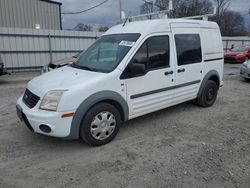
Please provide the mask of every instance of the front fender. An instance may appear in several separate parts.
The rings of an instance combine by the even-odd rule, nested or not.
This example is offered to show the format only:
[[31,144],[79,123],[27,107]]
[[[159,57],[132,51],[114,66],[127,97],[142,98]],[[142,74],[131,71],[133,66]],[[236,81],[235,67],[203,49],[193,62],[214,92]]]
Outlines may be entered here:
[[79,136],[81,125],[82,120],[89,109],[94,105],[102,101],[108,100],[112,100],[115,101],[120,104],[121,108],[122,107],[125,122],[127,120],[128,120],[129,109],[127,103],[123,97],[118,93],[113,91],[100,91],[102,92],[98,92],[90,96],[81,103],[77,109],[73,118],[71,125],[71,130],[69,136],[65,138],[68,139],[77,139],[80,137]]

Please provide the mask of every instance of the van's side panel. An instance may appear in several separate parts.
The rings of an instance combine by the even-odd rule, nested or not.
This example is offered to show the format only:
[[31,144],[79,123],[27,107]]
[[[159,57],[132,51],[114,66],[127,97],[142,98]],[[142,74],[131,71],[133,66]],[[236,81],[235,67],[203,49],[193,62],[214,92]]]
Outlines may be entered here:
[[201,37],[203,45],[204,66],[204,77],[209,71],[214,70],[216,70],[218,73],[220,77],[220,85],[224,84],[223,83],[222,78],[223,80],[223,68],[224,62],[223,47],[221,35],[219,28],[218,29],[218,26],[213,28],[203,27],[201,29]]
[[[170,67],[161,68],[147,72],[147,74],[142,76],[131,78],[126,79],[127,96],[127,100],[129,107],[129,119],[131,119],[148,113],[168,107],[172,105],[173,93],[175,92],[170,88],[174,86],[174,72],[175,60],[173,50],[172,48],[173,44],[171,33],[167,32],[165,33],[159,33],[151,34],[145,37],[138,46],[134,53],[135,54],[145,40],[151,37],[158,36],[169,36],[170,59],[169,64],[170,62]],[[164,73],[173,71],[172,74],[167,75]]]

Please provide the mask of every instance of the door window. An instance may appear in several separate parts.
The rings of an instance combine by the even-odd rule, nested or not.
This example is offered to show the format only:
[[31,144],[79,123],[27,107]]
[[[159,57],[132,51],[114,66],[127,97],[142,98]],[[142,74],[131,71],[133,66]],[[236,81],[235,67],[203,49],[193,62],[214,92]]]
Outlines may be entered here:
[[177,54],[178,64],[179,66],[184,65],[196,63],[200,63],[202,60],[201,43],[199,34],[177,34],[175,35],[175,39]]
[[134,63],[144,64],[146,68],[147,66],[147,60],[148,62],[147,57],[147,45],[145,41],[143,44],[137,52],[133,58],[132,61]]
[[150,70],[151,69],[156,69],[169,66],[169,40],[168,36],[160,36],[156,37],[152,37],[147,40],[148,50],[148,67],[146,67]]
[[135,55],[132,60],[132,63],[137,63],[144,64],[146,68],[147,71],[154,70],[152,69],[157,69],[170,66],[169,65],[169,56],[170,58],[169,51],[169,37],[167,36],[158,36],[154,37],[151,37],[145,41]]

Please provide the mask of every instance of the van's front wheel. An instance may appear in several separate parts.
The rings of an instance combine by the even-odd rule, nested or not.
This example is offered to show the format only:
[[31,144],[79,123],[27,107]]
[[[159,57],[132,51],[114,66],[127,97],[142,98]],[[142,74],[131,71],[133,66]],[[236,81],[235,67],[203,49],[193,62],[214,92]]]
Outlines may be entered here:
[[85,117],[82,122],[80,135],[81,133],[81,138],[87,143],[94,146],[98,146],[106,144],[113,140],[119,130],[121,122],[121,117],[119,111],[113,106],[107,103],[99,103],[90,109],[87,113]]
[[217,97],[218,89],[217,85],[216,84],[213,80],[208,80],[203,90],[201,95],[198,98],[198,104],[203,107],[208,107],[212,106],[215,102]]

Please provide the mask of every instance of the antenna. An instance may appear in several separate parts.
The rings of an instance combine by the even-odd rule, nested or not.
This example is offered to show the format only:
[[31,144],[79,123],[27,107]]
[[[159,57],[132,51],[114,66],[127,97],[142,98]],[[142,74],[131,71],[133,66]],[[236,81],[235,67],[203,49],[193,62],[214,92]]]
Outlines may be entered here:
[[129,13],[125,20],[123,24],[123,28],[125,26],[127,21],[129,18],[130,13]]

